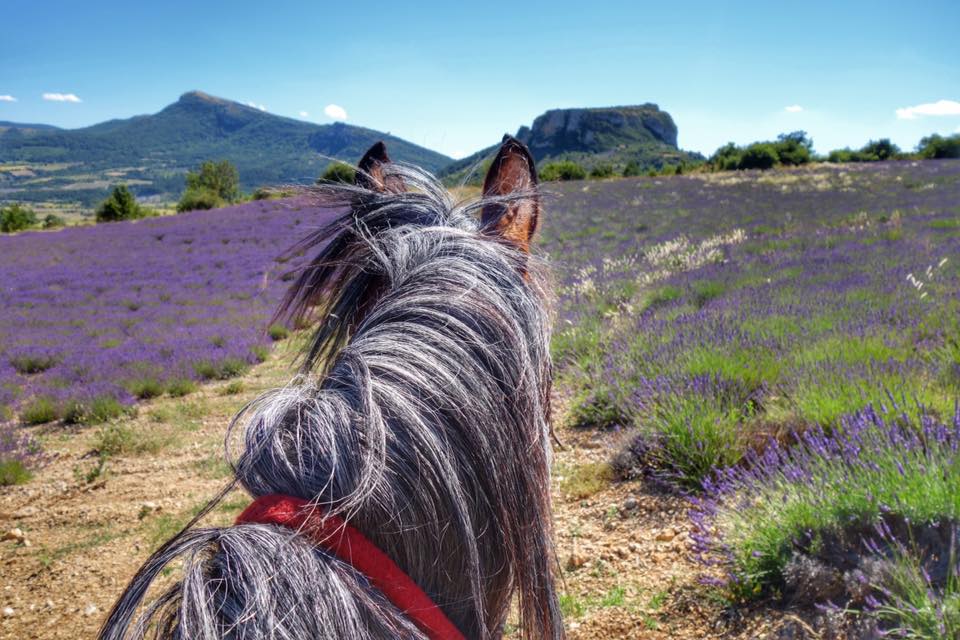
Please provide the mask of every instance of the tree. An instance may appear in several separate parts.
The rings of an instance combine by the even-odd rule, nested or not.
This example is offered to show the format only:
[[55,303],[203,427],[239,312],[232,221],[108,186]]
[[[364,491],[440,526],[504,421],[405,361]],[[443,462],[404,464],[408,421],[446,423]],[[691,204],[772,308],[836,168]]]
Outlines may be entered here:
[[356,169],[346,163],[337,161],[329,164],[322,175],[317,181],[318,183],[329,182],[333,182],[349,184],[354,184],[356,175]]
[[735,143],[731,142],[717,149],[708,161],[716,170],[735,170],[739,167],[743,152]]
[[960,133],[947,137],[936,134],[922,138],[919,143],[918,148],[918,152],[922,157],[930,159],[960,158]]
[[239,175],[237,168],[229,160],[222,160],[218,162],[206,161],[202,163],[198,172],[188,172],[186,178],[186,189],[177,207],[178,212],[196,209],[208,209],[220,207],[227,203],[234,203],[240,200]]
[[780,164],[787,165],[799,165],[808,163],[811,158],[813,142],[804,131],[795,131],[793,132],[779,135],[776,143],[772,143],[777,153],[777,159]]
[[37,224],[37,218],[34,211],[16,203],[0,209],[0,232],[9,233],[27,229]]
[[900,148],[895,144],[893,144],[889,138],[883,138],[876,141],[871,140],[860,150],[860,154],[866,159],[886,160],[895,157],[901,153]]
[[96,211],[96,222],[113,222],[144,217],[145,212],[136,201],[134,196],[124,184],[115,187],[109,197],[100,204]]

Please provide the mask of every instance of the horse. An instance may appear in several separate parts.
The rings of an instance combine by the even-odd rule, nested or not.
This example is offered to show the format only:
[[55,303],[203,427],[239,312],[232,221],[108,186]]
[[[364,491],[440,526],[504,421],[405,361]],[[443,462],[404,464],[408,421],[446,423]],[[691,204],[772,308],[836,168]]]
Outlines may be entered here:
[[[534,161],[524,144],[506,135],[484,180],[482,196],[458,203],[435,177],[413,166],[391,162],[383,143],[375,144],[360,160],[354,184],[322,184],[306,189],[315,203],[343,214],[294,246],[309,257],[280,306],[277,316],[297,326],[314,326],[293,381],[258,398],[239,412],[227,430],[227,452],[235,478],[189,525],[158,549],[135,574],[99,630],[102,640],[151,637],[184,639],[495,638],[508,633],[528,640],[565,637],[557,593],[550,496],[550,300],[546,262],[531,254],[531,240],[543,214]],[[232,527],[201,527],[199,521],[238,484],[255,499]],[[171,586],[150,588],[175,560],[183,564]]]

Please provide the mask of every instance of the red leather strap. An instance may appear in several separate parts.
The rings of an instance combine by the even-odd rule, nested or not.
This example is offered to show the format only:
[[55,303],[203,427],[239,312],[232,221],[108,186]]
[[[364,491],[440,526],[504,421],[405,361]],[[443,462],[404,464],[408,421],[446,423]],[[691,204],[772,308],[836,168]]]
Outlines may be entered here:
[[236,524],[272,524],[287,527],[307,536],[317,546],[328,551],[360,572],[421,630],[432,640],[465,640],[464,636],[425,592],[383,552],[360,532],[338,516],[324,514],[321,509],[305,500],[290,496],[274,494],[257,498],[236,520]]

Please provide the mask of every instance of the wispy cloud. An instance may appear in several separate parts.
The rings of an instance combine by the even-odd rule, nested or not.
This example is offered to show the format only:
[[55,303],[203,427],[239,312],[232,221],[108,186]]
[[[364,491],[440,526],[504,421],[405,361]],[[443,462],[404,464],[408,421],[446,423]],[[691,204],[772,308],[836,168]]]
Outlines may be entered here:
[[309,117],[309,113],[306,111],[299,111],[299,115],[301,118],[305,118]]
[[956,116],[960,115],[960,102],[949,100],[940,100],[935,102],[922,104],[914,106],[896,109],[895,113],[898,119],[912,120],[922,116]]
[[43,93],[42,98],[46,101],[60,102],[79,103],[83,101],[78,96],[72,93],[57,93],[50,92],[46,93]]
[[325,115],[335,120],[346,120],[348,117],[346,110],[341,106],[334,104],[329,104],[324,109]]
[[267,111],[267,108],[262,104],[258,104],[251,101],[249,101],[245,103],[245,104],[250,107],[265,112]]
[[4,95],[0,95],[0,102],[17,102],[17,99],[15,97],[11,95],[6,94]]
[[804,110],[802,106],[798,105],[791,105],[786,107],[785,106],[785,111],[791,113],[798,113],[803,111]]

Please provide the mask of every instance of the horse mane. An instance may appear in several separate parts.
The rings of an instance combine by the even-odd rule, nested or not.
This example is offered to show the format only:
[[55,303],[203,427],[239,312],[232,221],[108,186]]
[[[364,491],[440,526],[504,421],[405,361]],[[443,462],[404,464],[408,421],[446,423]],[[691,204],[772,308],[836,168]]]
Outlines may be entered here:
[[[305,350],[300,373],[288,386],[266,393],[239,412],[228,431],[227,443],[243,440],[239,452],[230,456],[236,479],[189,526],[158,550],[134,577],[101,629],[101,638],[424,638],[422,633],[354,570],[294,532],[265,524],[201,529],[193,526],[237,483],[255,497],[279,493],[307,499],[326,513],[342,516],[392,558],[435,601],[467,638],[498,638],[515,601],[521,638],[562,638],[564,634],[556,593],[549,493],[549,320],[545,280],[539,263],[513,244],[485,235],[478,212],[531,196],[527,192],[455,204],[439,181],[418,168],[390,163],[383,170],[410,190],[394,193],[354,185],[324,184],[305,191],[316,206],[345,212],[334,222],[307,237],[294,250],[318,254],[295,280],[277,315],[297,323],[316,321],[317,327]],[[141,604],[163,568],[178,558],[183,560],[183,577],[147,606]]]

